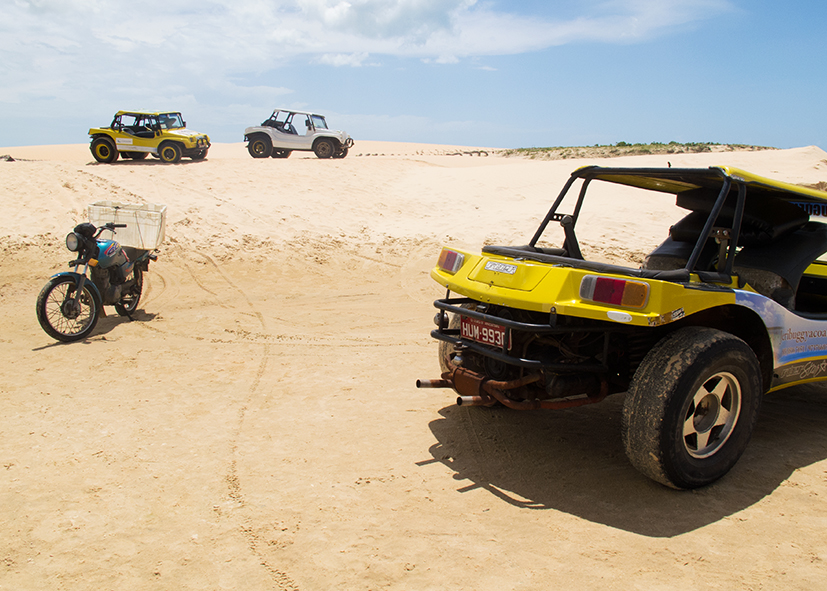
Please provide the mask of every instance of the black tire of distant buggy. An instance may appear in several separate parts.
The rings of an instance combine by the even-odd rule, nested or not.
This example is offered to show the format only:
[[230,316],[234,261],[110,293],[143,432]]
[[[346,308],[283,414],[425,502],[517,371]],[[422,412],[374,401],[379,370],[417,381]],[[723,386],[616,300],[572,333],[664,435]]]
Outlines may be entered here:
[[204,150],[199,150],[189,156],[191,160],[196,161],[204,160],[206,158],[208,151],[208,149],[202,149]]
[[[139,161],[144,160],[147,158],[148,154],[147,152],[128,152],[129,156],[128,157],[134,160]],[[122,154],[125,156],[127,153]]]
[[[142,276],[143,274],[141,269],[136,266],[133,270],[135,281],[135,285],[130,294],[123,296],[119,302],[114,304],[115,309],[120,316],[129,316],[136,310],[141,297],[142,291],[143,280]],[[128,300],[128,304],[124,301],[131,296],[135,298]]]
[[111,163],[117,160],[118,156],[118,151],[112,140],[106,137],[96,137],[91,144],[90,149],[95,160],[100,163]]
[[166,163],[173,164],[179,163],[182,157],[182,151],[179,145],[173,142],[163,142],[158,149],[158,155],[161,160]]
[[348,148],[343,146],[340,149],[333,157],[334,158],[341,159],[346,157],[348,153],[349,149]]
[[84,285],[84,295],[93,307],[89,321],[80,331],[73,333],[64,332],[55,327],[50,319],[47,307],[51,293],[59,286],[65,284],[75,284],[75,279],[67,275],[60,275],[51,279],[41,290],[36,301],[36,315],[41,328],[51,337],[62,342],[72,342],[84,339],[94,330],[102,309],[102,304],[96,292]]
[[270,157],[273,149],[272,146],[272,142],[268,136],[264,135],[255,135],[248,141],[248,151],[251,157],[258,159]]
[[[753,350],[742,340],[726,332],[704,327],[685,327],[667,335],[650,350],[637,370],[627,393],[622,414],[622,437],[628,460],[646,476],[669,487],[680,489],[689,489],[707,485],[724,476],[735,464],[746,448],[757,420],[762,398],[761,370]],[[721,430],[729,435],[717,446],[707,457],[693,457],[684,438],[684,426],[695,408],[691,399],[712,379],[722,380],[721,376],[726,376],[741,394],[734,425]]]
[[289,150],[283,150],[273,149],[271,155],[272,158],[284,159],[289,157],[293,151]]
[[319,159],[328,159],[335,155],[337,150],[332,140],[326,139],[319,139],[313,147],[314,152]]

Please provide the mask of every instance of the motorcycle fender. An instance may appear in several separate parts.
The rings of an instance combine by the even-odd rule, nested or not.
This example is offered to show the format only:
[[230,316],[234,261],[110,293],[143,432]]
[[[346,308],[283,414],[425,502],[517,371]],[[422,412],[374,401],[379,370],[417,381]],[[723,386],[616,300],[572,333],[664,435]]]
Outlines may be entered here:
[[[76,285],[80,282],[80,278],[84,276],[80,273],[68,271],[55,274],[51,278],[62,276],[71,276],[74,280]],[[91,279],[87,277],[85,281],[85,285],[89,286],[90,291],[94,292],[97,297],[99,302],[103,302],[100,292],[95,284]]]

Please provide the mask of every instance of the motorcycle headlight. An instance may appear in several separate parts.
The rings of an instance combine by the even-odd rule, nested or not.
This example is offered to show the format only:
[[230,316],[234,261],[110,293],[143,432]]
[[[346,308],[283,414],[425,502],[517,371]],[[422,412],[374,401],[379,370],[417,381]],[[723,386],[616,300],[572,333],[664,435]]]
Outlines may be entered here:
[[73,252],[78,251],[81,242],[79,237],[76,233],[72,232],[66,236],[66,245],[67,249]]

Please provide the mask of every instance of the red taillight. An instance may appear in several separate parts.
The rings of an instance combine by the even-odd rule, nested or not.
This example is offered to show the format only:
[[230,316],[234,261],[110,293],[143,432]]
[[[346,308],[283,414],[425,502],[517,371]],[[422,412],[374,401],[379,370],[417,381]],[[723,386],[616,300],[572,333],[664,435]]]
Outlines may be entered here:
[[449,273],[454,274],[459,270],[464,262],[464,255],[455,251],[445,248],[443,248],[438,261],[438,267]]
[[580,291],[580,297],[585,300],[625,307],[642,308],[647,304],[649,292],[649,285],[643,282],[605,277],[591,276],[585,276],[581,282]]

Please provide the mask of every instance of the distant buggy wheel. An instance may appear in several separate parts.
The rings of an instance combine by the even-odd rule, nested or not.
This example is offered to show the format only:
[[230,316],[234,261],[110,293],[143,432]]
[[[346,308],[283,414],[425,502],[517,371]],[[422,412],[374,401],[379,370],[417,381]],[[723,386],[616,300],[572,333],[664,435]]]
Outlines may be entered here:
[[164,163],[176,163],[180,162],[182,155],[181,149],[176,143],[170,142],[166,142],[161,144],[158,151],[159,157]]
[[336,153],[336,149],[334,145],[332,140],[326,139],[320,139],[314,147],[314,152],[318,158],[325,159],[333,157]]
[[248,144],[248,151],[253,158],[266,158],[270,157],[272,150],[272,143],[268,136],[256,136],[251,139]]
[[337,151],[333,158],[341,159],[346,157],[348,153],[349,149],[345,146],[341,147],[339,151]]
[[287,158],[291,155],[291,150],[280,150],[274,149],[271,154],[271,157],[281,159]]
[[118,159],[118,152],[114,144],[109,138],[99,137],[93,140],[90,147],[93,156],[97,162],[104,163],[111,163]]
[[633,465],[648,477],[670,487],[681,489],[695,488],[709,484],[726,474],[735,464],[747,446],[757,418],[762,396],[761,369],[754,352],[744,341],[726,332],[704,327],[686,327],[667,335],[647,354],[635,374],[625,399],[622,420],[622,435],[627,456]]

